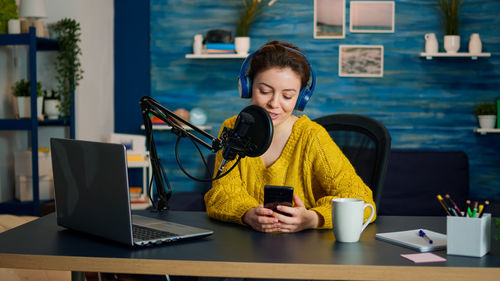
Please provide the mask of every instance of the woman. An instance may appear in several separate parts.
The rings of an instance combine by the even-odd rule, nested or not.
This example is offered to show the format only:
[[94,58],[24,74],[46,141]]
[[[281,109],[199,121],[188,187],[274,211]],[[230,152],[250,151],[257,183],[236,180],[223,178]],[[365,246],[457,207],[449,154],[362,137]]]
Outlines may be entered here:
[[[332,228],[331,209],[331,200],[338,197],[359,198],[375,206],[371,190],[365,185],[350,163],[322,126],[312,121],[305,114],[299,117],[293,114],[295,108],[303,109],[313,91],[307,86],[311,73],[310,65],[300,49],[289,43],[274,41],[270,41],[250,56],[249,68],[247,76],[239,79],[248,79],[249,94],[252,104],[260,106],[268,112],[272,120],[274,131],[272,142],[267,151],[259,157],[241,159],[236,168],[224,177],[213,182],[213,186],[204,197],[208,215],[216,219],[248,225],[257,231],[268,232],[297,232],[308,228]],[[279,211],[288,215],[284,215],[263,207],[264,185],[281,185],[294,187],[294,207],[278,206]],[[222,127],[234,128],[237,115],[226,120]],[[216,168],[221,163],[222,157],[220,152],[216,157]],[[225,170],[229,169],[235,162],[230,162],[225,166]],[[369,215],[368,211],[365,215],[365,221]]]

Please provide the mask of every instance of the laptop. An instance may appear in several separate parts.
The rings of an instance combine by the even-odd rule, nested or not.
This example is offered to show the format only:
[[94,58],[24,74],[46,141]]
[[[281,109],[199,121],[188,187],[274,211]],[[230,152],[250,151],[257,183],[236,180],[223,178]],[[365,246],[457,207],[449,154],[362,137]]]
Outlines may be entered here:
[[118,144],[66,139],[50,138],[54,182],[56,213],[58,225],[71,229],[102,237],[126,244],[138,246],[165,243],[190,238],[203,237],[211,235],[213,231],[138,215],[132,215],[130,202],[126,153],[126,147],[122,144]]

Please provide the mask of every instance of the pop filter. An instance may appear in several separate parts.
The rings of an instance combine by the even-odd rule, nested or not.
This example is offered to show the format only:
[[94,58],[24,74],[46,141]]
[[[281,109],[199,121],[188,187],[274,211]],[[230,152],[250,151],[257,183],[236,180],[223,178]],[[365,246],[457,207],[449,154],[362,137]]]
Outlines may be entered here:
[[237,117],[235,124],[234,129],[224,128],[222,135],[222,139],[223,153],[222,151],[223,160],[219,167],[219,171],[222,171],[227,161],[234,160],[237,154],[242,158],[246,156],[255,157],[259,156],[266,152],[271,143],[273,135],[273,126],[272,121],[267,111],[260,107],[255,105],[250,105],[243,109]]
[[[252,116],[254,120],[254,122],[249,129],[246,135],[250,142],[255,145],[248,148],[245,152],[246,155],[252,157],[256,157],[261,155],[266,152],[270,145],[272,140],[273,134],[273,126],[272,121],[267,111],[262,108],[262,107],[254,105],[250,105],[243,109],[240,114],[242,113],[246,113]],[[238,117],[235,126],[235,130],[237,130],[239,124]]]

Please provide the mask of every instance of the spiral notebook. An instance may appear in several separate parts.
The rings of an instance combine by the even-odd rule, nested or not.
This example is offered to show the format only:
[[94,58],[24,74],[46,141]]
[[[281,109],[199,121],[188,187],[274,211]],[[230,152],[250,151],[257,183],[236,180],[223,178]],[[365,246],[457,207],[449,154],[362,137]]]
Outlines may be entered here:
[[[408,248],[413,249],[420,252],[427,252],[441,250],[446,249],[446,235],[425,229],[413,229],[415,230],[399,231],[396,232],[378,233],[375,235],[376,239],[380,240],[400,246]],[[423,230],[432,241],[432,245],[429,240],[419,235],[419,230]]]

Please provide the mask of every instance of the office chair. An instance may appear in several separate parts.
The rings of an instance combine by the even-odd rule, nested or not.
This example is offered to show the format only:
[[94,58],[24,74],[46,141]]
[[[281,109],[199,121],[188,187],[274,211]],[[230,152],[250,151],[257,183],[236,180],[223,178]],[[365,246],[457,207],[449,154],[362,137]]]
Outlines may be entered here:
[[387,169],[388,158],[390,153],[391,137],[386,127],[378,121],[370,117],[357,114],[333,114],[325,116],[313,120],[321,125],[328,131],[332,138],[350,161],[357,173],[362,179],[371,189],[373,193],[375,204],[378,206],[381,196]]

